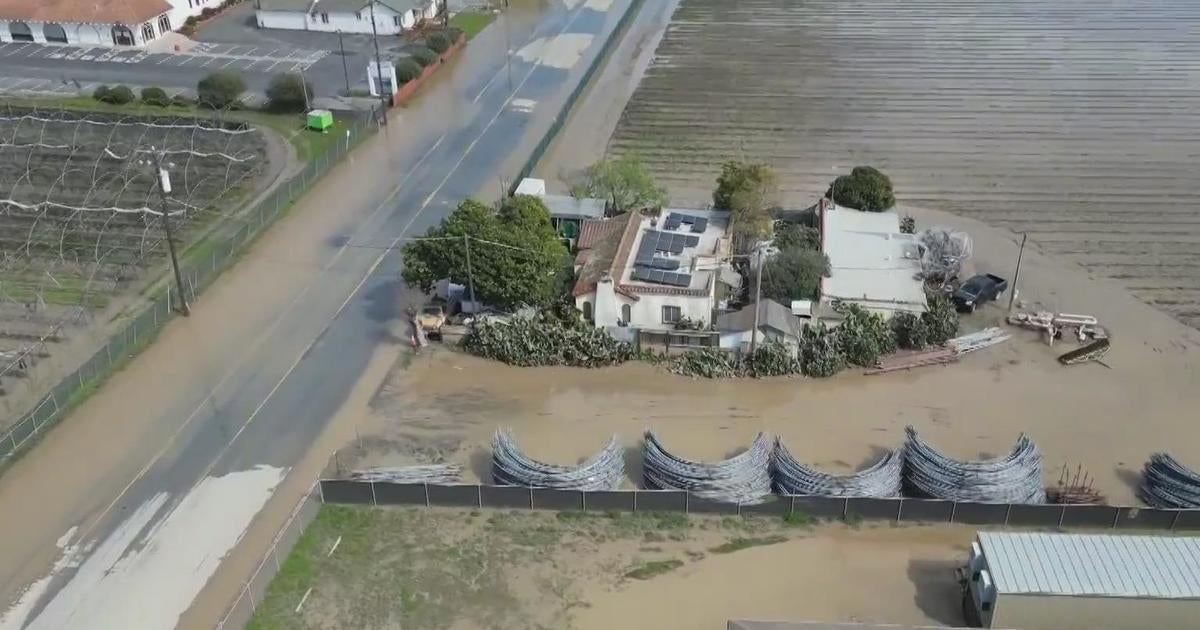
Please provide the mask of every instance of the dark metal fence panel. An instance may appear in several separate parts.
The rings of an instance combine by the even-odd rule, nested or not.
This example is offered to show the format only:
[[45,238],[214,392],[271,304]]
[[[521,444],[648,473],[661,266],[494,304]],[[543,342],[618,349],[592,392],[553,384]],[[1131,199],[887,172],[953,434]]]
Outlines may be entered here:
[[426,488],[424,484],[406,484],[382,482],[375,482],[374,487],[376,505],[419,505],[423,506],[427,504]]
[[968,503],[959,502],[955,504],[953,522],[957,523],[983,525],[1001,525],[1006,523],[1009,505],[1003,504]]
[[630,491],[589,491],[584,494],[585,510],[602,512],[611,511],[625,511],[632,512],[635,508],[635,493]]
[[790,497],[776,496],[770,496],[764,502],[757,504],[743,504],[739,507],[741,515],[758,515],[783,517],[788,516],[791,512],[791,502]]
[[1089,505],[1064,505],[1063,519],[1061,525],[1065,527],[1093,527],[1112,528],[1116,522],[1118,514],[1118,508],[1109,506]]
[[846,499],[846,519],[861,518],[871,520],[897,520],[900,514],[901,499],[877,498],[862,498],[855,497]]
[[481,506],[492,508],[517,508],[532,509],[532,493],[530,488],[513,486],[481,486]]
[[1008,525],[1018,527],[1057,527],[1062,519],[1064,505],[1011,505],[1008,516]]
[[638,512],[683,512],[687,510],[688,498],[686,491],[637,490],[635,498],[635,507]]
[[899,521],[907,522],[949,523],[954,510],[954,502],[935,499],[906,499],[901,500]]
[[804,496],[793,496],[792,501],[792,514],[796,515],[801,514],[816,518],[842,519],[846,513],[846,499],[836,497]]
[[346,480],[320,480],[321,495],[327,503],[357,504],[375,504],[375,499],[371,483]]
[[1174,524],[1173,529],[1180,530],[1200,530],[1200,510],[1180,510]]
[[1118,510],[1116,529],[1171,529],[1175,521],[1177,512],[1173,510],[1166,510],[1150,508],[1123,507]]
[[730,514],[735,515],[739,513],[739,508],[738,504],[711,500],[694,496],[689,496],[687,503],[687,512],[701,514]]
[[450,486],[428,485],[429,504],[436,506],[459,507],[481,507],[481,487],[473,485],[458,485]]
[[584,510],[584,492],[576,490],[566,490],[537,488],[532,491],[532,504],[534,509],[544,509],[560,511]]

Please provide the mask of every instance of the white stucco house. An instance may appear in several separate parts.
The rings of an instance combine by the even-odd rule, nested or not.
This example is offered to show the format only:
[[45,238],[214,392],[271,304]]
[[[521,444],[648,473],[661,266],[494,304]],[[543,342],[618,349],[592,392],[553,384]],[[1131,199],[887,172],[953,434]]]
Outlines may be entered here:
[[821,246],[830,263],[830,275],[821,280],[819,310],[830,314],[834,302],[853,303],[887,318],[899,311],[918,313],[926,311],[927,303],[923,282],[918,275],[921,271],[920,247],[914,235],[901,233],[899,216],[894,212],[865,212],[829,204],[821,210]]
[[603,221],[586,220],[581,228],[575,265],[576,277],[573,293],[576,304],[586,319],[598,327],[625,327],[648,331],[672,330],[681,319],[711,325],[718,298],[718,285],[729,262],[728,214],[720,212],[664,209],[660,215],[648,216],[633,212]]
[[256,0],[256,20],[259,28],[369,34],[394,35],[411,29],[425,20],[432,19],[439,15],[446,0]]
[[223,0],[0,0],[0,41],[122,47],[142,46],[181,26],[188,16],[197,15],[206,8],[217,8]]

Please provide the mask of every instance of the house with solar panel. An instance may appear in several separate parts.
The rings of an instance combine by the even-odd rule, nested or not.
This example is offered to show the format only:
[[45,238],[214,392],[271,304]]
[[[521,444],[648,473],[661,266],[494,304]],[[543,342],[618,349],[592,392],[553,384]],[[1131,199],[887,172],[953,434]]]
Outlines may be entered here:
[[[585,319],[598,327],[634,329],[640,331],[672,331],[682,321],[697,322],[707,328],[711,325],[718,302],[740,283],[740,277],[729,265],[728,213],[697,210],[664,210],[658,215],[645,215],[633,212],[604,221],[584,221],[577,244],[576,275],[573,296]],[[717,345],[716,332],[694,334],[696,345]]]
[[1159,629],[1200,627],[1200,537],[1020,532],[980,532],[971,546],[969,559],[964,571],[964,608],[974,623],[986,628],[1020,628],[1026,630]]

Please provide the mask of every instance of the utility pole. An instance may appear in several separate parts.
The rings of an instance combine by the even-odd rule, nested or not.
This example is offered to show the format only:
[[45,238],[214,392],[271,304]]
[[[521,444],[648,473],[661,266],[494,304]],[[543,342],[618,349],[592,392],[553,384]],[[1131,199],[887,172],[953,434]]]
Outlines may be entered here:
[[346,96],[349,96],[351,88],[348,72],[348,67],[347,63],[343,37],[343,31],[339,29],[337,32],[339,40],[339,44],[340,52],[344,73],[346,92]]
[[160,197],[160,205],[162,220],[178,293],[181,315],[190,316],[190,308],[188,304],[176,253],[170,220],[170,215],[167,205],[167,196],[171,191],[170,176],[164,164],[165,152],[155,151],[155,165]]
[[505,10],[501,18],[504,22],[506,53],[506,66],[510,96],[514,91],[514,86],[511,62],[512,47],[509,21],[511,14],[509,11],[509,1],[505,0],[504,5]]
[[1027,238],[1027,233],[1023,233],[1011,289],[1008,307],[1008,311],[1011,315],[1018,290],[1018,283],[1022,260]]
[[378,84],[382,108],[380,120],[382,125],[387,125],[387,112],[389,105],[389,98],[384,91],[384,78],[378,41],[378,36],[374,10],[375,0],[372,0],[370,4],[370,16],[372,28],[374,49]]
[[305,110],[306,114],[311,111],[311,107],[310,98],[305,76],[303,70],[299,70],[299,74],[301,79],[302,89],[304,97],[305,106]]
[[757,254],[756,284],[755,288],[754,313],[753,325],[750,355],[753,356],[756,350],[757,340],[760,325],[761,299],[761,281],[763,273],[763,249],[759,246]]
[[464,242],[466,249],[466,259],[468,278],[468,285],[470,301],[473,309],[476,307],[475,293],[473,279],[470,251],[470,236],[465,234],[464,235]]

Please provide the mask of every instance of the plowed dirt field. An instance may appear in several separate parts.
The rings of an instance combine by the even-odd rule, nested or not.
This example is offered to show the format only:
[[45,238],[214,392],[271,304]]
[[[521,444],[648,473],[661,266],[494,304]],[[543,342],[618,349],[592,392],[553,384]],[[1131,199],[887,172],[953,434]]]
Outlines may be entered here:
[[764,160],[778,168],[790,204],[809,206],[834,177],[863,162],[879,166],[893,177],[901,201],[950,211],[1028,234],[1046,251],[1121,282],[1138,297],[1195,327],[1200,327],[1200,212],[1193,191],[1200,169],[1200,3],[1193,0],[960,0],[739,0],[682,0],[610,144],[611,152],[641,152],[678,202],[705,203],[721,162],[735,157]]

